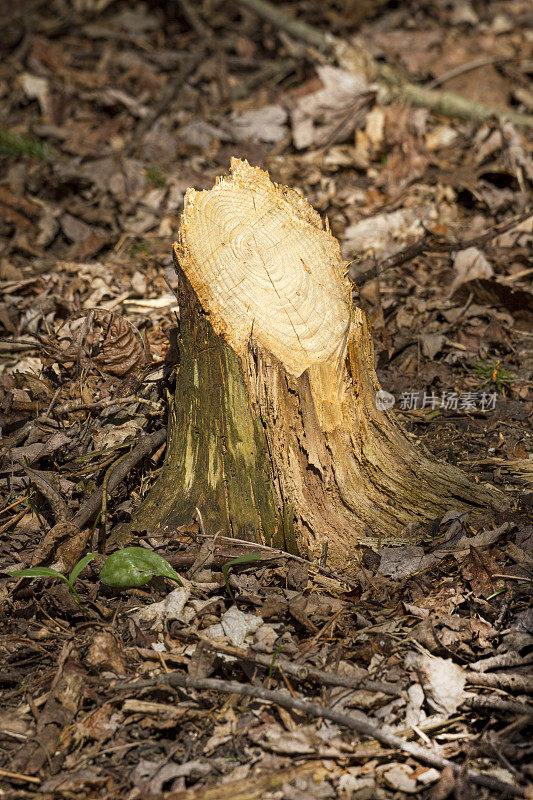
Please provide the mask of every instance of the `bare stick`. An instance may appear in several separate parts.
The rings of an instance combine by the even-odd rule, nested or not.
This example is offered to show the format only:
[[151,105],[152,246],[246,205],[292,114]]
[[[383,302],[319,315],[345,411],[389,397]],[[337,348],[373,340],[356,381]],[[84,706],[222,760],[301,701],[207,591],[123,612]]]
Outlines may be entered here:
[[334,41],[333,37],[304,22],[292,16],[281,9],[264,0],[236,0],[237,4],[246,8],[274,26],[283,30],[298,39],[305,42],[321,51],[327,51],[331,46]]
[[498,711],[507,714],[513,714],[522,716],[533,717],[533,706],[526,703],[515,701],[508,701],[498,698],[482,696],[475,696],[469,698],[465,701],[465,705],[476,710]]
[[67,521],[71,515],[59,492],[54,487],[49,480],[47,475],[42,473],[27,466],[24,466],[24,470],[32,483],[48,502],[53,513],[54,517],[56,523]]
[[41,783],[41,779],[34,776],[24,774],[17,772],[13,772],[0,768],[0,775],[4,776],[7,778],[33,783]]
[[112,474],[117,466],[128,457],[129,453],[126,453],[119,457],[107,470],[105,474],[102,486],[101,524],[101,538],[99,548],[100,554],[105,555],[106,553],[106,547],[107,543],[109,522],[107,510],[108,491],[109,483]]
[[409,101],[416,105],[430,109],[436,113],[449,117],[454,117],[482,122],[491,118],[508,119],[518,127],[533,127],[533,115],[521,114],[510,109],[503,109],[463,97],[454,93],[430,89],[411,82],[404,82],[398,74],[388,65],[380,65],[379,70],[380,78],[387,87],[387,102],[400,101]]
[[446,82],[467,72],[472,71],[487,66],[499,64],[518,60],[514,57],[489,56],[477,59],[460,65],[448,71],[430,82],[426,87],[430,89],[434,89]]
[[89,403],[81,403],[77,401],[70,401],[55,408],[54,413],[62,415],[81,410],[92,410],[104,408],[106,409],[111,407],[129,403],[136,403],[148,405],[155,411],[161,411],[161,404],[135,395],[129,395],[124,397],[113,397]]
[[40,349],[40,344],[37,342],[21,341],[4,339],[0,339],[0,353],[14,353],[32,350],[36,350]]
[[478,673],[467,671],[466,675],[467,681],[470,685],[502,689],[506,691],[524,694],[533,695],[533,678],[529,675],[517,673]]
[[205,537],[206,535],[203,519],[202,515],[198,507],[195,507],[199,522],[200,530],[203,536]]
[[[462,767],[415,743],[405,741],[396,735],[387,733],[375,725],[362,713],[357,717],[338,712],[316,703],[301,699],[279,691],[271,691],[259,686],[217,679],[195,678],[179,672],[172,672],[154,679],[118,684],[117,689],[131,689],[168,684],[174,688],[194,689],[237,694],[274,703],[282,707],[300,711],[312,717],[329,719],[338,724],[379,741],[383,745],[399,750],[438,769],[451,767],[456,774],[462,771]],[[524,793],[521,789],[487,775],[468,770],[465,775],[472,783],[486,787],[505,796],[524,798]]]

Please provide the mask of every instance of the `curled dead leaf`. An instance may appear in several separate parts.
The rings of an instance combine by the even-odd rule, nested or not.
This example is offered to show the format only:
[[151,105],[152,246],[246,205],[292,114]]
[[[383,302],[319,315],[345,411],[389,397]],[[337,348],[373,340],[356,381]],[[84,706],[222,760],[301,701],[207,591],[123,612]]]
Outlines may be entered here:
[[121,377],[135,369],[142,367],[148,361],[146,349],[140,341],[136,334],[136,330],[128,319],[112,312],[102,309],[94,309],[94,314],[92,320],[92,349],[98,348],[99,354],[93,359],[95,364],[105,371]]
[[127,318],[103,308],[93,308],[83,317],[70,323],[70,342],[63,340],[59,348],[53,341],[47,349],[55,359],[66,365],[74,363],[87,369],[94,365],[104,372],[120,377],[144,367],[151,359],[149,347],[142,340],[137,330]]

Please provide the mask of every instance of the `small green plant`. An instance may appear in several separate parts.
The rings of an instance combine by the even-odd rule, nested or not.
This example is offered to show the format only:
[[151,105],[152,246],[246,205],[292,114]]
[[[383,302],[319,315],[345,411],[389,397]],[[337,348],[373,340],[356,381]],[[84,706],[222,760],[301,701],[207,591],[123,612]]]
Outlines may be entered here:
[[166,186],[166,179],[163,173],[159,170],[155,168],[150,168],[146,170],[146,182],[147,184],[155,187],[162,188]]
[[22,134],[17,134],[0,126],[0,154],[6,155],[13,158],[22,155],[27,155],[41,161],[45,161],[49,159],[53,153],[52,148],[46,143],[40,141],[30,136]]
[[282,644],[275,650],[272,656],[272,659],[269,667],[268,678],[272,678],[273,671],[274,669],[276,659],[279,653],[283,651],[285,649],[286,645],[287,644]]
[[77,592],[74,587],[74,583],[81,572],[99,553],[89,553],[77,562],[70,573],[68,577],[59,571],[45,567],[33,567],[20,570],[8,571],[6,574],[11,577],[20,578],[28,577],[31,578],[59,578],[67,583],[70,591],[79,606],[83,609],[85,608]]
[[100,572],[100,581],[108,586],[116,588],[130,588],[139,587],[147,583],[155,576],[161,576],[175,580],[181,587],[183,584],[180,576],[164,558],[152,551],[142,547],[128,547],[121,550],[116,551],[107,558]]
[[234,565],[248,563],[261,560],[261,556],[259,552],[251,552],[226,562],[222,567],[222,571],[224,576],[227,592],[233,598],[229,583],[229,572]]
[[493,385],[501,394],[516,378],[511,372],[501,366],[500,360],[492,359],[478,362],[473,365],[473,369],[481,379],[478,385],[480,389],[489,385]]
[[131,256],[147,256],[151,254],[151,249],[149,245],[143,241],[138,242],[131,243],[129,250]]

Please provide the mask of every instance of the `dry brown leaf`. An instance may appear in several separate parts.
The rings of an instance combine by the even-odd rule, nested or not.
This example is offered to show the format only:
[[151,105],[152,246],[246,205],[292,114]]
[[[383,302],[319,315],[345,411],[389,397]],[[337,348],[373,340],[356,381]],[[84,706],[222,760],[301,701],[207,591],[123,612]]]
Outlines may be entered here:
[[78,363],[86,368],[93,364],[103,371],[121,377],[135,370],[141,369],[150,359],[149,346],[140,341],[135,328],[128,319],[114,312],[99,308],[92,308],[84,318],[74,334],[68,347],[61,349],[54,347],[52,352],[55,358],[63,363]]
[[122,676],[126,674],[121,644],[116,639],[109,631],[100,631],[95,634],[86,656],[86,663],[90,666],[99,670],[103,669],[114,673],[117,675]]
[[494,275],[494,271],[482,252],[477,247],[470,247],[457,253],[454,260],[454,267],[456,276],[449,291],[452,295],[456,289],[464,283],[480,278],[486,279],[490,278]]
[[[77,530],[77,532],[65,541],[58,547],[56,552],[57,560],[52,566],[63,573],[70,572],[80,559],[85,551],[91,535],[91,530],[88,528],[81,531]],[[70,528],[76,528],[72,524]]]
[[450,660],[423,654],[413,653],[406,660],[408,666],[414,667],[426,696],[428,704],[439,714],[446,716],[453,714],[465,698],[464,688],[466,681],[466,675],[462,668]]
[[282,139],[286,131],[287,112],[279,105],[267,105],[260,108],[247,110],[231,116],[229,126],[232,136],[236,142],[248,141],[259,142],[277,142]]
[[322,84],[322,88],[297,100],[296,105],[292,112],[292,130],[294,142],[297,149],[343,142],[352,134],[356,127],[362,127],[369,109],[369,100],[374,97],[374,93],[369,91],[367,83],[362,77],[340,69],[325,65],[317,69]]

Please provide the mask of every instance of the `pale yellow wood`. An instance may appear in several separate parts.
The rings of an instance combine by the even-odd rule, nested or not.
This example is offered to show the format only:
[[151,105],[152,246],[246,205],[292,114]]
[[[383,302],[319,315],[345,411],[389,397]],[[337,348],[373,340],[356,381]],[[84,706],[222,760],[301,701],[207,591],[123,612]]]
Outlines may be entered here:
[[179,260],[202,305],[210,311],[212,325],[240,355],[251,338],[274,354],[291,374],[297,376],[313,364],[339,357],[345,350],[350,323],[350,289],[344,275],[344,264],[338,243],[325,229],[317,212],[295,191],[273,184],[266,173],[234,157],[231,163],[231,176],[218,179],[215,189],[208,191],[187,190],[178,246]]

